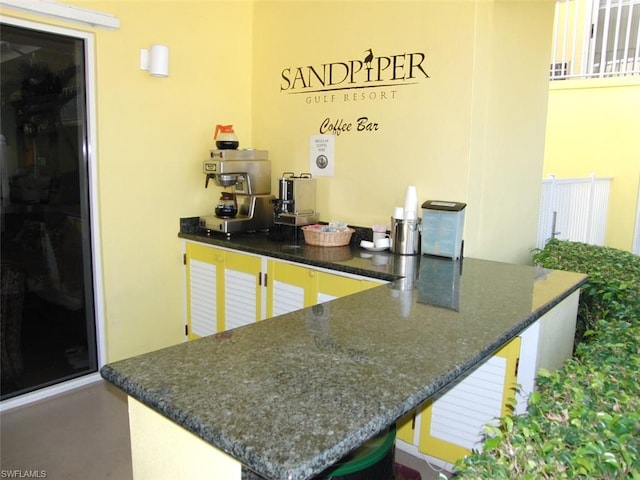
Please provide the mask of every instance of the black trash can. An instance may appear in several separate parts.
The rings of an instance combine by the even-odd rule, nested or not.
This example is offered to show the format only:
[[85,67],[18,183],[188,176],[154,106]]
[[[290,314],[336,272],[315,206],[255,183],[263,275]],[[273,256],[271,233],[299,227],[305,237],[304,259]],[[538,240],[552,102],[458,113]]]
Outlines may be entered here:
[[367,442],[345,459],[344,463],[342,463],[328,474],[326,478],[332,480],[393,480],[395,477],[394,467],[396,428],[393,426]]

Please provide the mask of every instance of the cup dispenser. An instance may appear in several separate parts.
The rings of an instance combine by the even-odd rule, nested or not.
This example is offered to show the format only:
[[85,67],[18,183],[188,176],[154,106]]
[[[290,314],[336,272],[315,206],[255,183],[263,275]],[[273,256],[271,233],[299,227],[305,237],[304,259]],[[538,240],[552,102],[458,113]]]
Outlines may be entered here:
[[463,242],[462,238],[466,203],[435,200],[428,200],[422,204],[422,254],[458,259],[463,257]]

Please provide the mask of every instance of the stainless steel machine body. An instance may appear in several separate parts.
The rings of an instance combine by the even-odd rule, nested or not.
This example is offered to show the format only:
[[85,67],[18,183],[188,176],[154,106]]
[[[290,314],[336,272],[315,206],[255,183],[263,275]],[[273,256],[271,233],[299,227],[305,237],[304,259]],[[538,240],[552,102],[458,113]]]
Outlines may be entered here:
[[200,227],[213,231],[228,234],[248,231],[263,230],[273,227],[273,203],[274,197],[271,193],[271,167],[267,150],[242,149],[244,150],[211,150],[209,159],[203,162],[203,172],[206,176],[205,187],[208,187],[209,181],[213,180],[215,184],[226,188],[231,187],[231,191],[235,194],[238,205],[238,214],[232,218],[223,218],[213,215],[200,217]]
[[312,178],[310,173],[304,173],[297,177],[291,172],[285,172],[279,181],[279,198],[275,200],[274,221],[277,224],[296,226],[303,226],[319,222],[319,215],[316,209],[316,180]]

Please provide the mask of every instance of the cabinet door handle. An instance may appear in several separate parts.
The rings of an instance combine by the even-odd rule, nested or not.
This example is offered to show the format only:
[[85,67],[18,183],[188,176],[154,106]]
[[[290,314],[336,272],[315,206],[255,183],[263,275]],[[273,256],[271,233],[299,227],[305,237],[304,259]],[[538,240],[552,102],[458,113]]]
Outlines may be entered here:
[[267,287],[268,285],[268,274],[266,273],[264,273],[264,287]]

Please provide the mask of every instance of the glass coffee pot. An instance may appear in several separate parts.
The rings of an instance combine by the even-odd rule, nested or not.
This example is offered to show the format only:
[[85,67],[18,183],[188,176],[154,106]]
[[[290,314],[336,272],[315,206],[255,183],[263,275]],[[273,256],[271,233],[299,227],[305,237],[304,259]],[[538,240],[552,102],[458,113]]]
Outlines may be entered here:
[[235,133],[232,125],[217,125],[214,135],[214,139],[216,140],[216,147],[221,150],[231,149],[232,150],[239,148],[239,142],[238,138]]
[[224,218],[232,218],[237,215],[238,209],[235,194],[228,192],[222,192],[222,193],[217,206],[215,208],[215,213],[217,217]]

